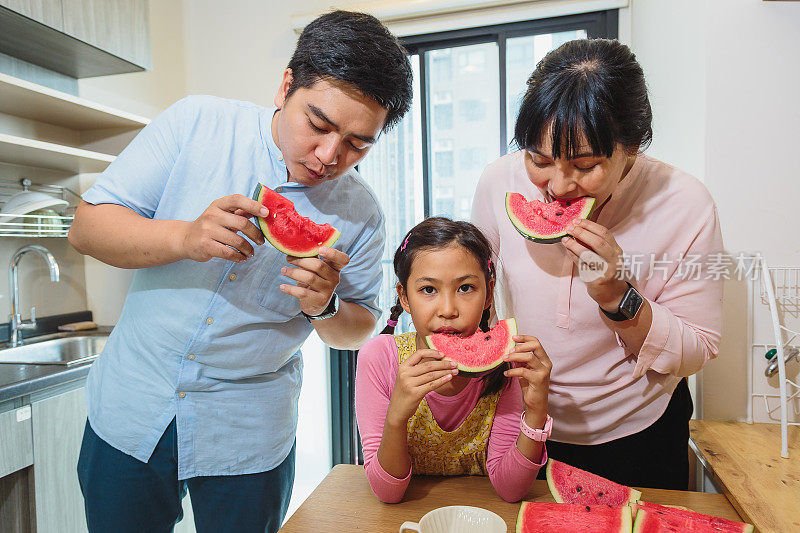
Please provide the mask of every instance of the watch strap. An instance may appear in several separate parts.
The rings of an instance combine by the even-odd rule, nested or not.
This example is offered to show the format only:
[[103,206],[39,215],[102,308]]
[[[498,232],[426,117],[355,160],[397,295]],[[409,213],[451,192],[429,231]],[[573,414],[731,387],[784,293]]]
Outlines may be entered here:
[[338,296],[334,291],[328,305],[322,313],[318,315],[309,315],[301,311],[302,315],[306,317],[306,319],[310,321],[318,320],[322,320],[333,317],[338,311],[339,305],[339,301]]
[[543,428],[537,429],[530,428],[525,422],[525,413],[523,410],[521,417],[521,424],[520,428],[522,433],[532,440],[539,442],[544,442],[551,436],[553,420],[550,415],[546,415],[546,419]]

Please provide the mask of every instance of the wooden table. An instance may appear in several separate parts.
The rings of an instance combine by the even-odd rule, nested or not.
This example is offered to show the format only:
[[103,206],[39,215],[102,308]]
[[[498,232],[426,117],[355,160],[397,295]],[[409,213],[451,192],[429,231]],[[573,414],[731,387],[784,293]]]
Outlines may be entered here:
[[[336,531],[397,532],[401,524],[407,520],[417,521],[427,512],[438,507],[450,505],[471,505],[486,508],[496,513],[504,519],[510,531],[514,531],[520,503],[507,503],[497,496],[486,477],[416,477],[412,479],[403,501],[398,504],[383,504],[374,496],[367,482],[363,466],[347,465],[337,465],[280,530],[284,533],[332,532]],[[655,503],[683,505],[696,511],[740,521],[739,516],[723,495],[692,492],[652,489],[642,489],[644,499]],[[525,499],[531,501],[553,501],[545,481],[536,481]]]
[[691,420],[690,425],[690,443],[700,462],[744,520],[752,524],[762,533],[800,532],[800,427],[789,427],[789,459],[780,458],[780,426],[776,424],[748,424],[741,422],[730,422],[699,420]]

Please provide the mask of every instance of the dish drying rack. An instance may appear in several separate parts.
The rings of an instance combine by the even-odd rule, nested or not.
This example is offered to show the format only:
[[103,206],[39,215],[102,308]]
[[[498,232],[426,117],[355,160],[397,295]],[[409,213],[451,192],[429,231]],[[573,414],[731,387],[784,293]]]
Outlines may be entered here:
[[[756,275],[751,278],[752,287],[748,294],[750,301],[748,322],[752,341],[754,326],[754,317],[757,305],[766,305],[769,310],[774,341],[766,344],[757,344],[750,342],[751,350],[751,359],[748,363],[748,400],[747,423],[753,423],[753,403],[758,399],[763,400],[766,413],[770,420],[781,424],[781,457],[788,458],[788,426],[800,426],[800,422],[789,421],[789,407],[792,406],[793,420],[800,420],[800,386],[797,379],[789,379],[786,367],[787,363],[797,357],[797,349],[800,345],[800,332],[786,326],[787,320],[800,318],[800,267],[786,266],[770,267],[761,255],[755,255]],[[764,353],[773,349],[775,353],[770,363],[777,363],[778,385],[778,394],[754,392],[755,380],[754,364],[756,360],[765,362]],[[755,295],[759,296],[760,302],[756,302]]]
[[[21,237],[25,238],[36,237],[66,237],[74,217],[75,209],[74,202],[70,202],[68,206],[57,208],[61,212],[57,216],[36,214],[8,215],[0,215],[0,237]],[[32,183],[27,177],[17,180],[0,179],[0,210],[12,195],[24,191],[36,191],[45,193],[59,199],[69,202],[68,194],[77,198],[79,196],[65,187],[54,185],[45,185]]]

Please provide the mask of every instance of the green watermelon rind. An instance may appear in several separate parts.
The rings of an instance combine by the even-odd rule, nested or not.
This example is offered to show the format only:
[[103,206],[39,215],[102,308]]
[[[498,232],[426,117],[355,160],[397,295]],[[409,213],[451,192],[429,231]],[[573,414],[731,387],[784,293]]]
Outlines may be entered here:
[[[553,234],[540,234],[528,227],[511,212],[510,199],[512,192],[506,192],[506,211],[509,219],[515,228],[521,235],[527,239],[540,244],[552,244],[560,242],[568,233],[565,231]],[[572,219],[587,219],[592,215],[595,205],[595,199],[591,197],[582,197],[587,200],[586,204],[579,215],[579,216]]]
[[[319,247],[331,247],[337,242],[341,235],[339,231],[334,228],[334,232],[329,239],[324,242],[318,247],[308,251],[293,250],[280,243],[277,238],[273,235],[266,222],[262,217],[257,217],[258,225],[265,238],[271,245],[284,254],[295,257],[317,257]],[[255,188],[252,199],[262,204],[262,192],[265,187],[259,183]]]
[[[549,459],[546,469],[546,477],[549,489],[554,499],[557,503],[565,503],[563,497],[557,488],[556,483],[553,477],[552,472],[553,466],[559,463],[553,459]],[[637,503],[641,496],[641,492],[630,487],[626,487],[630,490],[630,495],[628,501],[628,505]],[[568,467],[577,470],[581,470],[574,467],[561,463]],[[609,483],[613,483],[609,479]]]
[[[670,516],[681,517],[687,517],[692,520],[692,515],[705,518],[719,518],[678,507],[666,505],[653,504],[650,502],[638,502],[632,504],[635,517],[633,528],[633,533],[643,533],[645,526],[645,522],[652,514],[654,517],[659,508],[664,508],[665,513]],[[754,533],[754,526],[746,523],[729,520],[733,524],[737,525],[741,524],[742,527],[736,529],[736,533]],[[733,533],[733,529],[724,530]],[[656,506],[648,508],[648,505]],[[670,510],[676,511],[672,514]]]
[[[487,365],[479,366],[469,366],[457,362],[457,367],[459,374],[465,377],[478,377],[483,373],[492,370],[503,363],[503,357],[511,351],[516,344],[513,340],[513,336],[517,334],[517,324],[515,318],[510,318],[502,321],[505,322],[509,332],[508,339],[502,354],[497,358]],[[436,347],[431,335],[425,337],[426,344],[433,350],[438,350]]]
[[[621,514],[621,521],[620,528],[616,531],[609,531],[609,533],[630,533],[634,523],[631,507],[627,505],[624,506],[618,506]],[[531,502],[523,501],[518,512],[515,530],[515,533],[524,533],[523,529],[524,523],[523,521],[525,509],[527,505],[536,503],[538,502]],[[570,504],[562,504],[565,505],[572,505]]]

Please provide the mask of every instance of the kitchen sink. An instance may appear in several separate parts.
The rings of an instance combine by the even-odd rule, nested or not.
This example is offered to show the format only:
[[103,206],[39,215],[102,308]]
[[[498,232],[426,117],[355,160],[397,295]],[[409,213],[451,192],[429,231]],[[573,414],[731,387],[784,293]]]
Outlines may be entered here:
[[58,333],[25,339],[24,345],[11,348],[7,347],[0,347],[0,363],[63,365],[73,365],[85,363],[93,360],[99,355],[108,339],[108,335],[77,335],[73,333]]

